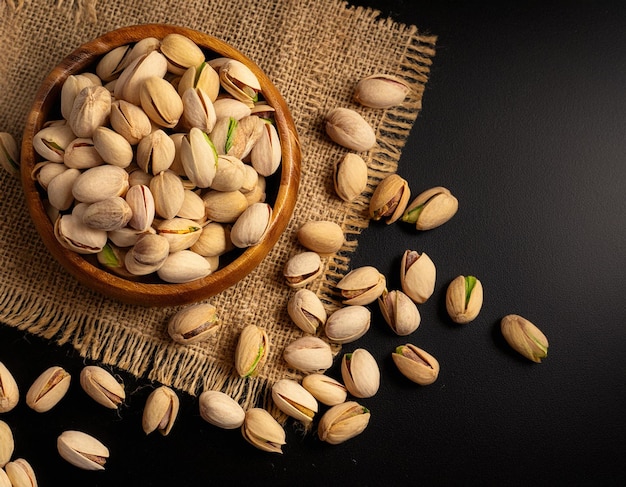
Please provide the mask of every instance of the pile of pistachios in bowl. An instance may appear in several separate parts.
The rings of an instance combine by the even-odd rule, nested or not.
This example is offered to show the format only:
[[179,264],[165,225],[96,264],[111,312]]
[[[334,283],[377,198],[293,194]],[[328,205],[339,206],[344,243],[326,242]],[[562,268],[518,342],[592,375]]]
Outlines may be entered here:
[[169,33],[163,39],[149,38],[115,48],[102,56],[92,70],[68,76],[61,88],[57,120],[48,120],[32,139],[33,147],[42,160],[35,165],[32,175],[42,189],[56,238],[63,247],[81,254],[95,254],[103,268],[134,281],[148,275],[169,283],[184,283],[204,277],[220,267],[220,257],[232,251],[255,245],[263,238],[272,216],[272,207],[266,200],[266,179],[277,171],[281,163],[281,141],[273,120],[274,108],[263,99],[260,82],[251,69],[239,60],[225,57],[211,57],[184,34]]

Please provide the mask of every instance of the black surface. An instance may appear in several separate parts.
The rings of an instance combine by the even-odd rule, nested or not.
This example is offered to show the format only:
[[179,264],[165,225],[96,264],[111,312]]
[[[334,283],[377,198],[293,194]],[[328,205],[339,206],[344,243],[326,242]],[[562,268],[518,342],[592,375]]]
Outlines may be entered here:
[[[419,234],[403,224],[371,226],[363,235],[352,266],[376,265],[397,288],[399,258],[406,248],[428,252],[439,270],[435,295],[421,308],[422,326],[408,339],[393,336],[374,307],[374,324],[366,336],[345,348],[367,347],[379,361],[383,381],[378,395],[362,402],[373,411],[371,423],[361,436],[338,446],[325,445],[313,435],[304,436],[291,422],[287,427],[287,443],[282,456],[257,451],[242,440],[238,432],[217,430],[199,417],[196,399],[183,395],[180,417],[169,438],[142,434],[140,412],[153,385],[120,372],[130,394],[120,413],[108,411],[87,398],[76,381],[64,401],[47,414],[36,414],[23,404],[0,418],[11,425],[16,439],[15,455],[31,460],[42,486],[61,485],[177,485],[626,485],[624,434],[626,403],[626,199],[623,193],[626,180],[626,2],[582,2],[511,4],[482,7],[473,2],[458,3],[388,0],[359,3],[376,7],[394,19],[438,35],[437,53],[423,100],[423,108],[404,151],[398,171],[416,192],[439,184],[447,187],[460,199],[459,213],[443,227]],[[9,327],[0,327],[0,360],[12,370],[24,392],[43,368],[60,363],[77,377],[84,362],[70,347],[56,347]],[[86,429],[108,445],[112,453],[106,472],[83,472],[60,460],[55,449],[56,436],[64,429]],[[541,364],[533,364],[509,349],[499,334],[498,320],[507,313],[519,313],[537,324],[550,339],[549,357]],[[446,316],[443,297],[448,281],[460,274],[475,274],[485,286],[485,303],[478,320],[466,326],[453,325]],[[410,340],[438,357],[442,369],[437,383],[418,388],[397,373],[389,355],[394,347]],[[329,374],[339,377],[336,366]]]

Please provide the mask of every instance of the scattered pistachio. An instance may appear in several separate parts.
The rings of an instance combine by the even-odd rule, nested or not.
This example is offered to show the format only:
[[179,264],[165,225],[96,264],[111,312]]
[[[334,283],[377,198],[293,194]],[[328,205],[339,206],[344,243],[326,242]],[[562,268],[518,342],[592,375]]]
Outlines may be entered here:
[[145,433],[149,434],[156,430],[164,436],[167,436],[171,430],[176,419],[179,409],[179,399],[175,392],[170,388],[166,386],[160,386],[151,392],[147,399],[144,409],[142,419],[142,428]]
[[312,291],[305,288],[301,288],[292,295],[288,302],[288,313],[293,322],[303,331],[310,334],[315,334],[320,326],[323,326],[327,320],[327,312],[319,297]]
[[281,411],[306,425],[311,423],[315,415],[318,411],[318,403],[314,396],[299,383],[292,379],[280,379],[272,385],[272,398],[274,403]]
[[333,359],[333,355],[329,344],[320,338],[312,336],[305,336],[296,339],[286,346],[282,355],[289,366],[306,373],[314,373],[324,371],[332,366]]
[[418,328],[421,322],[421,316],[416,305],[404,292],[397,290],[388,291],[384,290],[382,295],[378,299],[379,307],[386,322],[395,333],[400,336],[405,336],[411,334]]
[[366,398],[374,396],[378,391],[380,383],[380,371],[376,361],[369,351],[359,348],[352,352],[343,354],[341,366],[341,371],[344,383],[348,391],[354,396],[358,398]]
[[318,427],[318,436],[321,440],[334,445],[339,444],[358,435],[363,432],[369,423],[371,414],[367,408],[354,401],[349,401],[331,407],[321,418]]
[[116,409],[121,405],[125,398],[125,392],[123,386],[106,370],[98,366],[90,365],[83,368],[80,374],[80,384],[84,391],[93,399],[100,404],[110,409]]
[[255,376],[266,361],[269,351],[269,339],[265,330],[255,325],[248,325],[242,331],[239,337],[235,353],[235,368],[240,377],[248,377]]
[[478,315],[481,309],[483,302],[483,288],[481,282],[474,276],[461,276],[456,277],[449,285],[446,294],[446,306],[448,314],[454,322],[461,324],[465,324],[474,320]]
[[263,409],[259,408],[251,408],[245,412],[245,418],[241,428],[243,437],[252,445],[261,450],[276,453],[282,453],[282,447],[286,442],[286,436],[283,428],[270,413]]
[[45,412],[51,409],[64,397],[70,386],[71,377],[69,373],[59,366],[53,366],[44,371],[34,382],[29,389],[26,395],[26,403],[29,407],[38,412]]
[[540,363],[542,359],[547,358],[549,343],[545,335],[533,323],[519,315],[511,314],[502,318],[501,323],[501,332],[508,344],[519,353],[533,362]]
[[367,188],[368,174],[368,168],[366,163],[359,155],[352,153],[348,153],[341,159],[336,162],[333,173],[335,190],[337,194],[343,201],[350,202],[356,199]]
[[385,219],[387,224],[395,223],[403,214],[407,206],[410,196],[410,189],[407,181],[395,173],[389,175],[379,182],[370,200],[369,207],[369,214],[371,219],[376,220]]
[[11,481],[4,469],[0,467],[0,487],[12,487]]
[[71,430],[66,430],[57,439],[57,448],[60,455],[64,460],[77,467],[86,470],[104,470],[106,462],[109,457],[109,449],[94,437],[81,431]]
[[198,304],[188,306],[175,313],[168,321],[168,333],[172,339],[177,343],[184,344],[190,344],[205,340],[216,333],[222,323],[217,314],[216,307],[209,303],[196,303]]
[[314,373],[305,376],[302,380],[302,386],[307,390],[320,402],[328,406],[333,406],[345,402],[347,395],[347,390],[345,386],[335,379],[323,374]]
[[364,106],[372,108],[389,108],[400,104],[403,102],[410,90],[409,85],[403,80],[393,75],[381,74],[375,74],[360,80],[355,87],[354,100]]
[[296,254],[289,258],[285,265],[283,272],[287,285],[293,288],[299,288],[306,285],[322,274],[323,270],[320,255],[315,252],[307,251]]
[[373,266],[363,266],[352,270],[341,279],[336,285],[340,291],[346,305],[366,305],[376,301],[378,297],[382,294],[386,286],[386,277]]
[[211,390],[202,392],[199,397],[199,411],[202,418],[211,424],[224,429],[235,429],[242,426],[245,418],[245,413],[240,404],[224,392]]
[[17,404],[19,400],[19,391],[18,386],[12,374],[2,362],[0,362],[0,413],[4,413],[13,409]]
[[14,438],[11,429],[7,423],[1,420],[0,421],[0,469],[4,467],[8,463],[12,457],[14,449]]
[[411,250],[406,250],[401,261],[400,277],[402,290],[417,304],[422,304],[427,301],[434,291],[436,279],[436,269],[434,264],[430,258],[425,252],[421,253]]
[[367,151],[376,145],[376,135],[374,131],[367,121],[358,113],[351,109],[339,107],[331,110],[325,117],[325,129],[328,136],[336,143],[344,147],[357,152]]
[[343,231],[340,225],[332,221],[320,220],[322,221],[309,221],[303,224],[297,231],[297,238],[300,243],[309,250],[317,253],[321,256],[328,256],[340,250],[344,243],[345,239]]
[[28,461],[22,458],[19,458],[10,462],[5,465],[5,471],[13,487],[37,487],[38,484],[34,470]]
[[20,170],[20,156],[18,146],[16,140],[10,133],[4,132],[0,132],[0,166],[15,177],[19,176]]
[[417,384],[424,385],[432,384],[437,379],[440,368],[438,361],[431,355],[425,351],[411,344],[407,344],[397,347],[392,354],[392,358],[399,371],[406,377]]
[[325,333],[329,340],[334,343],[346,344],[354,341],[362,337],[370,329],[371,313],[365,306],[355,305],[348,305],[335,311],[328,317],[325,327]]
[[458,209],[458,200],[451,194],[449,190],[443,187],[434,187],[419,194],[407,207],[402,216],[402,221],[413,224],[415,224],[417,230],[427,230],[435,228],[450,220],[456,213]]

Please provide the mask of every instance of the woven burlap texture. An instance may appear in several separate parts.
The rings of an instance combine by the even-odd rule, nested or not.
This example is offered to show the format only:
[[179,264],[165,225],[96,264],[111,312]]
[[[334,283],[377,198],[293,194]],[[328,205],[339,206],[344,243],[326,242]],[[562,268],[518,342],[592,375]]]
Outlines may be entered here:
[[[419,112],[434,53],[436,37],[420,34],[415,26],[408,26],[380,16],[379,12],[333,0],[232,0],[228,2],[205,0],[127,2],[0,0],[0,36],[3,46],[0,55],[0,129],[20,139],[27,114],[38,86],[50,70],[76,47],[104,33],[123,26],[147,23],[168,23],[189,27],[221,38],[247,55],[269,75],[292,111],[302,146],[302,179],[294,215],[276,246],[252,273],[235,286],[208,300],[217,306],[224,325],[212,340],[189,346],[173,344],[166,331],[167,320],[180,308],[147,308],[121,304],[95,293],[76,282],[48,253],[30,222],[18,180],[5,173],[0,175],[0,210],[4,222],[0,229],[0,321],[61,344],[70,343],[83,356],[195,395],[209,388],[225,391],[245,406],[267,404],[269,385],[283,377],[299,378],[298,372],[288,368],[281,357],[286,345],[304,334],[291,322],[286,310],[291,291],[282,278],[283,265],[292,254],[303,251],[294,234],[308,220],[331,220],[343,227],[347,242],[337,254],[323,259],[324,275],[308,287],[320,296],[330,312],[341,305],[332,285],[350,269],[350,255],[356,248],[359,235],[368,224],[367,210],[369,198],[380,178],[396,171],[402,148]],[[369,167],[369,186],[362,196],[349,205],[335,196],[332,179],[333,164],[348,151],[331,142],[323,130],[323,115],[337,106],[351,107],[363,115],[377,131],[378,145],[363,156]],[[356,81],[374,73],[396,74],[406,80],[413,90],[401,106],[385,110],[366,109],[351,101]],[[271,345],[267,362],[256,378],[242,380],[234,373],[233,356],[240,329],[250,324],[259,325],[268,331]]]

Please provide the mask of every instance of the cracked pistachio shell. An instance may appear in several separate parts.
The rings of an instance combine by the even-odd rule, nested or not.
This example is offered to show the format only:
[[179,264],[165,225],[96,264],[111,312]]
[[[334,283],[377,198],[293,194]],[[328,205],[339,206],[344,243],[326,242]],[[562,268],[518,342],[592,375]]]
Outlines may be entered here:
[[149,118],[142,108],[125,100],[117,100],[112,103],[110,118],[110,123],[113,130],[121,135],[132,145],[136,145],[146,136],[150,134],[152,130],[152,126]]
[[273,384],[271,393],[274,404],[283,412],[306,425],[311,423],[315,415],[318,411],[318,403],[314,396],[308,391],[298,382],[292,379],[281,379]]
[[178,92],[181,96],[190,88],[200,89],[207,94],[211,102],[215,102],[218,96],[220,87],[219,76],[216,70],[206,62],[202,62],[199,66],[190,66],[182,75],[178,84]]
[[219,155],[217,161],[216,170],[215,175],[211,184],[211,189],[221,191],[233,191],[240,190],[244,183],[246,170],[244,168],[244,163],[239,159],[233,156]]
[[386,288],[386,278],[374,266],[362,266],[351,271],[347,274],[338,282],[336,286],[340,291],[346,305],[366,305],[376,301]]
[[206,132],[211,132],[217,120],[217,116],[210,96],[201,88],[188,88],[182,93],[181,98],[183,106],[182,121],[187,128],[196,127]]
[[202,198],[205,205],[207,218],[212,221],[223,223],[234,223],[248,207],[248,202],[244,194],[239,191],[218,191],[212,190],[205,193]]
[[378,298],[379,307],[386,322],[397,335],[404,336],[411,334],[418,328],[421,322],[421,316],[416,305],[406,294],[401,291],[395,290],[389,291],[385,290],[382,295]]
[[160,386],[151,392],[146,401],[142,418],[142,427],[145,434],[149,434],[155,431],[159,431],[163,436],[167,436],[171,430],[177,417],[179,409],[179,399],[175,392],[170,388],[166,386]]
[[303,288],[295,292],[289,299],[287,308],[289,316],[299,329],[305,332],[313,335],[317,332],[318,328],[326,323],[327,317],[327,313],[325,308],[319,297],[313,291]]
[[253,168],[260,174],[266,177],[275,173],[279,167],[282,159],[282,152],[280,140],[278,132],[276,128],[272,122],[265,120],[263,122],[263,130],[259,138],[253,146],[250,152],[250,162]]
[[182,207],[185,197],[185,190],[182,179],[171,170],[166,170],[161,172],[152,178],[149,183],[149,188],[154,198],[155,210],[156,215],[164,219],[171,219],[175,217]]
[[547,358],[549,344],[547,338],[540,329],[527,319],[515,314],[510,314],[502,318],[501,323],[501,332],[507,342],[514,350],[535,363],[540,363],[542,359]]
[[65,149],[76,137],[71,128],[68,124],[55,124],[44,127],[33,136],[33,147],[38,154],[46,160],[53,162],[62,163],[64,158]]
[[[36,164],[31,172],[31,179],[36,180],[42,188],[47,189],[50,182],[53,178],[67,170],[67,167],[62,163],[55,163],[48,161],[43,161]],[[71,184],[69,194],[71,195]]]
[[80,254],[96,254],[101,251],[106,244],[107,240],[107,232],[103,230],[95,229],[89,227],[82,222],[82,217],[74,213],[71,214],[65,214],[56,219],[54,226],[54,233],[58,242],[64,247]]
[[199,395],[199,409],[200,415],[204,420],[213,425],[225,429],[234,429],[239,428],[244,424],[245,413],[240,404],[231,397],[225,393],[220,391],[205,391]]
[[124,168],[106,164],[88,169],[80,174],[76,179],[72,187],[72,193],[75,199],[81,202],[87,203],[91,203],[115,196],[124,196],[129,187],[128,174]]
[[265,127],[265,122],[259,117],[255,115],[249,115],[238,120],[232,117],[219,119],[210,135],[218,154],[234,156],[242,160],[246,158],[263,134]]
[[348,391],[354,396],[358,398],[366,398],[374,396],[378,391],[380,384],[380,371],[376,361],[369,351],[359,348],[350,353],[345,353],[342,359],[341,370],[343,381]]
[[180,145],[180,158],[183,169],[190,181],[200,188],[207,188],[211,186],[217,170],[218,162],[218,153],[213,142],[206,133],[197,127],[193,127],[187,135],[183,136]]
[[19,400],[19,389],[17,383],[8,368],[0,361],[0,413],[4,413],[12,410],[17,404]]
[[92,139],[95,149],[101,157],[106,163],[125,168],[129,166],[133,160],[134,155],[132,147],[128,140],[121,135],[110,128],[106,127],[99,127],[95,129]]
[[349,343],[355,341],[364,335],[370,329],[371,313],[365,306],[355,305],[349,305],[335,311],[328,317],[325,327],[325,333],[331,342],[343,344]]
[[176,33],[172,33],[165,36],[162,40],[160,46],[160,50],[167,60],[168,71],[182,76],[188,68],[194,66],[200,66],[205,60],[204,54],[200,47],[187,37]]
[[412,300],[418,304],[422,304],[427,301],[434,291],[436,279],[436,269],[434,264],[427,254],[411,250],[406,250],[402,257],[401,266],[401,285],[402,289]]
[[302,386],[307,390],[320,402],[328,406],[333,406],[345,402],[347,397],[347,390],[341,382],[324,374],[314,373],[305,376],[302,380]]
[[75,99],[78,94],[83,89],[89,86],[94,86],[94,80],[90,77],[83,74],[78,74],[74,75],[69,75],[63,83],[61,88],[60,101],[61,115],[65,120],[69,120]]
[[349,153],[335,163],[334,174],[334,187],[337,194],[341,199],[347,202],[351,202],[364,192],[367,186],[368,176],[368,170],[367,165],[363,159],[358,155],[353,153]]
[[334,445],[344,442],[358,435],[364,431],[368,424],[370,419],[370,410],[354,401],[348,401],[331,407],[321,418],[318,427],[318,436],[321,440]]
[[162,129],[157,129],[141,139],[136,148],[136,161],[138,166],[145,172],[153,175],[157,175],[163,171],[167,171],[171,166],[175,157],[175,144],[172,138]]
[[10,460],[13,454],[14,448],[14,438],[11,429],[7,423],[1,420],[0,421],[0,469],[6,465]]
[[344,243],[345,239],[341,226],[334,222],[325,220],[319,221],[309,221],[304,223],[297,231],[297,238],[300,243],[309,250],[317,253],[321,256],[328,256],[340,250]]
[[245,412],[245,417],[241,429],[242,434],[246,441],[255,447],[264,451],[282,454],[282,447],[286,442],[286,436],[283,428],[270,413],[263,409],[259,408],[251,408]]
[[170,249],[169,243],[165,237],[157,234],[146,233],[141,235],[131,249],[125,254],[124,263],[126,270],[131,274],[135,276],[147,275],[159,270],[169,255]]
[[236,121],[242,118],[251,114],[251,108],[243,102],[234,98],[228,97],[219,97],[214,102],[214,106],[216,113],[217,119],[233,117]]
[[10,462],[5,465],[5,471],[11,483],[11,487],[37,487],[38,485],[37,479],[34,470],[28,461],[22,458],[19,458]]
[[235,248],[230,239],[230,226],[217,222],[210,222],[203,227],[202,232],[197,242],[191,248],[191,250],[203,256],[209,257],[219,256]]
[[54,366],[45,370],[33,383],[27,392],[26,397],[26,404],[32,409],[40,413],[48,411],[54,407],[65,395],[69,388],[71,380],[70,374],[60,366]]
[[6,132],[0,132],[0,166],[3,168],[9,173],[15,176],[18,176],[20,171],[20,155],[17,142],[11,134]]
[[64,164],[70,168],[85,169],[98,166],[104,163],[103,159],[96,149],[92,138],[75,138],[66,148],[64,158]]
[[128,223],[131,228],[141,231],[147,231],[152,225],[155,215],[155,202],[152,193],[147,185],[142,184],[138,184],[130,187],[125,195],[125,199],[131,210],[132,215]]
[[407,344],[397,347],[392,354],[392,358],[399,371],[406,377],[417,384],[424,385],[432,384],[437,379],[440,368],[438,361],[431,355],[425,351],[411,344]]
[[407,206],[410,196],[410,189],[407,181],[396,174],[391,174],[383,179],[377,186],[370,200],[369,209],[370,218],[376,221],[378,220],[385,219],[387,224],[395,223],[403,214]]
[[117,100],[124,100],[137,106],[141,106],[140,88],[144,81],[149,78],[155,76],[163,78],[167,71],[167,61],[164,55],[155,50],[141,54],[130,62],[124,69],[115,83],[114,92],[114,98]]
[[331,110],[326,114],[325,121],[325,129],[328,136],[336,143],[348,149],[359,152],[367,151],[376,145],[376,135],[373,129],[367,121],[357,112],[348,108],[339,107]]
[[163,237],[168,241],[170,254],[172,253],[187,249],[196,243],[199,238],[203,228],[194,220],[183,218],[175,217],[160,222],[156,227],[157,234]]
[[214,266],[202,256],[190,250],[182,250],[170,254],[157,272],[158,276],[164,281],[171,283],[183,283],[188,282],[208,276],[214,270]]
[[222,324],[217,314],[217,310],[215,306],[209,303],[198,303],[184,308],[175,313],[168,321],[168,333],[172,339],[177,343],[184,344],[190,344],[205,340],[216,333],[218,329]]
[[366,107],[375,108],[390,108],[403,102],[410,90],[409,85],[403,80],[393,75],[381,74],[375,74],[362,79],[357,84],[355,88],[354,97],[355,101]]
[[140,100],[141,106],[152,122],[161,127],[172,128],[176,126],[183,114],[184,108],[182,99],[172,84],[164,78],[157,76],[151,76],[144,81],[140,86]]
[[122,249],[111,242],[107,242],[107,243],[100,252],[98,252],[96,256],[98,261],[103,267],[105,269],[115,274],[128,279],[132,278],[133,275],[126,269],[125,262],[125,258],[127,251],[126,249]]
[[90,138],[97,127],[107,124],[110,116],[112,100],[110,92],[104,86],[89,86],[82,89],[78,94],[74,100],[68,123],[74,133],[77,137]]
[[267,359],[270,345],[268,336],[265,330],[255,325],[248,325],[241,331],[235,351],[235,368],[240,377],[251,377],[257,375],[259,371]]
[[446,309],[451,319],[455,322],[461,324],[465,324],[474,320],[478,315],[481,309],[483,302],[483,288],[481,283],[475,276],[467,276],[459,275],[448,286],[446,294]]
[[261,90],[260,82],[251,70],[244,64],[237,60],[227,58],[223,62],[219,59],[212,62],[213,67],[215,62],[220,64],[218,71],[221,85],[224,89],[236,99],[245,103],[248,107],[253,108],[255,103],[258,99],[258,94]]
[[81,431],[73,430],[66,430],[57,439],[57,448],[60,456],[69,463],[81,469],[95,471],[101,471],[105,469],[105,464],[109,457],[109,451],[107,447],[94,437]]
[[120,229],[126,226],[132,217],[132,210],[124,198],[118,196],[114,196],[88,205],[82,216],[82,220],[84,224],[91,228],[107,231],[112,231]]
[[233,244],[239,248],[243,248],[258,245],[267,233],[272,216],[273,211],[271,205],[259,202],[251,205],[246,208],[233,225],[230,232],[230,237]]
[[308,251],[296,254],[289,258],[286,263],[283,272],[285,278],[288,285],[293,288],[303,287],[315,279],[323,272],[320,255],[315,252]]
[[320,338],[312,336],[305,336],[296,339],[287,345],[283,352],[283,357],[287,364],[293,368],[306,373],[317,373],[325,371],[332,366],[333,359],[333,355],[329,344]]
[[125,393],[123,385],[118,382],[108,371],[98,366],[90,365],[92,366],[86,366],[81,370],[80,377],[80,382],[81,386],[86,393],[99,404],[110,409],[116,409],[121,405],[125,398]]
[[65,168],[65,169],[55,176],[48,182],[47,189],[48,202],[55,208],[60,211],[64,211],[70,209],[75,200],[73,192],[74,184],[81,174],[80,170],[75,168],[68,168],[62,164],[59,165]]
[[104,55],[96,65],[96,73],[103,81],[107,82],[117,78],[127,63],[128,58],[133,48],[128,44],[126,44],[113,49]]
[[427,190],[418,195],[407,207],[402,217],[402,221],[413,224],[415,224],[417,230],[427,230],[435,228],[450,220],[456,213],[458,209],[458,200],[451,194],[449,190],[443,187],[435,187]]

